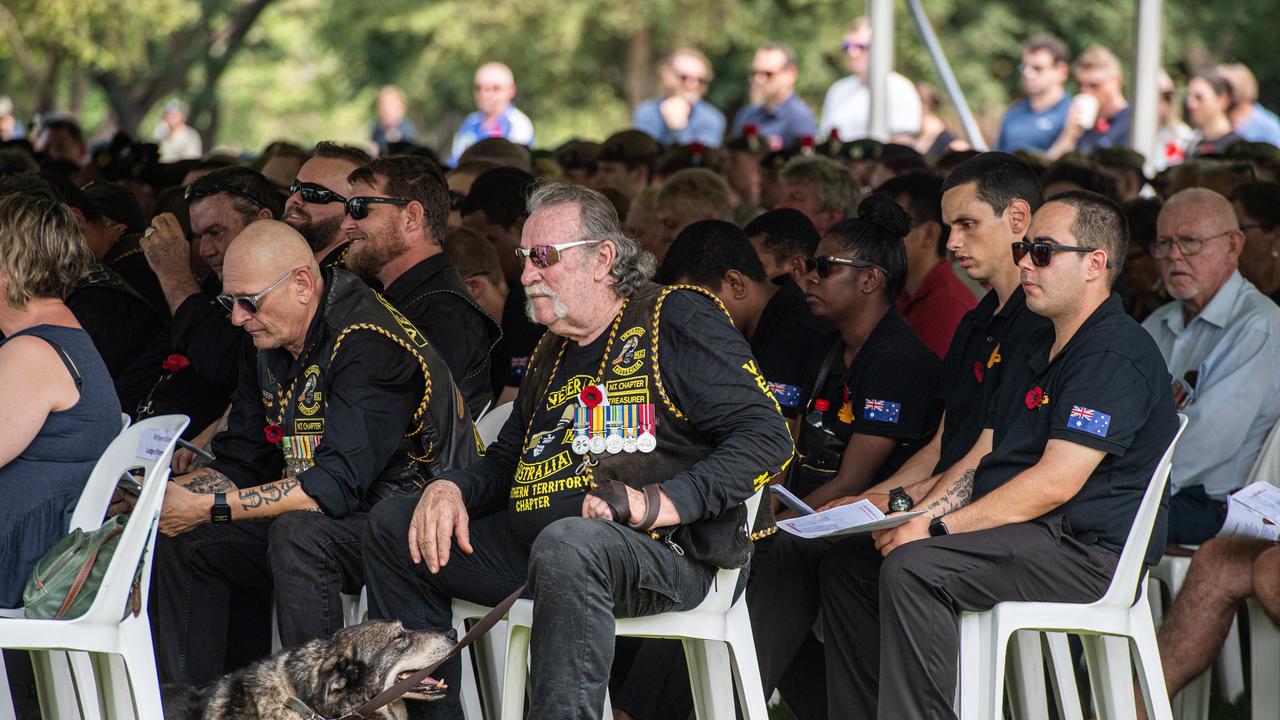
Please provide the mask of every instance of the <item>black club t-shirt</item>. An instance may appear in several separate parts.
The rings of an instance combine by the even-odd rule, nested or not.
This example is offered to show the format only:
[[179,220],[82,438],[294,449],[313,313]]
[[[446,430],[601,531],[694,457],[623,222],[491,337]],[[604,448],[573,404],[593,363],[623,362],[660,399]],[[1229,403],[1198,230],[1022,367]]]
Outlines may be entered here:
[[[1106,456],[1076,495],[1048,515],[1062,515],[1073,535],[1087,542],[1097,541],[1118,552],[1122,547],[1155,468],[1175,433],[1178,421],[1172,398],[1171,380],[1162,357],[1150,335],[1125,314],[1119,296],[1113,293],[1086,321],[1052,361],[1048,356],[1054,337],[1052,329],[1037,333],[1017,357],[1006,357],[1006,374],[986,425],[994,428],[993,449],[977,467],[973,495],[976,500],[1039,462],[1049,439],[1064,440],[1104,451]],[[1161,509],[1146,557],[1148,565],[1158,561],[1165,541],[1167,512]]]
[[830,323],[814,316],[809,308],[802,290],[788,277],[788,282],[784,282],[765,307],[750,343],[752,352],[757,359],[784,416],[791,418],[800,415],[804,398],[812,392],[812,387],[805,384],[808,367],[814,362],[819,362],[830,345],[836,330]]
[[[929,441],[936,428],[941,410],[937,389],[941,373],[941,364],[938,358],[911,330],[895,309],[891,308],[877,325],[849,366],[844,368],[839,355],[821,387],[815,389],[815,399],[825,399],[830,407],[823,415],[824,426],[831,428],[841,443],[847,443],[854,433],[892,438],[898,441],[894,450],[873,476],[875,483],[888,478],[910,457],[920,444]],[[815,384],[825,353],[821,353],[813,364],[811,384]]]

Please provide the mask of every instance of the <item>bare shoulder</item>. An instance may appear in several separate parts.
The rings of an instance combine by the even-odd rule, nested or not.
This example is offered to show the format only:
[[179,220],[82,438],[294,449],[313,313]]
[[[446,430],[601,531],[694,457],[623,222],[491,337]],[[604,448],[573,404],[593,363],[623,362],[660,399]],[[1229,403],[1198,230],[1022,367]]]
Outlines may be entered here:
[[[61,360],[50,343],[38,337],[30,335],[22,335],[10,339],[0,346],[0,369],[9,364],[18,367],[47,370],[49,363],[56,363],[61,366]],[[32,375],[31,380],[38,380],[41,375]]]

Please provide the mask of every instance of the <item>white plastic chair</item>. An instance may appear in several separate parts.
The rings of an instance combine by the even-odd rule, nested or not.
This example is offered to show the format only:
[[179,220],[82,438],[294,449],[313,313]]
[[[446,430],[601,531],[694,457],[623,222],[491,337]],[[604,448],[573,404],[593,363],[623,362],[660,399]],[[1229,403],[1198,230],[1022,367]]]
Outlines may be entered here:
[[1251,699],[1251,720],[1274,720],[1280,710],[1280,674],[1277,670],[1280,666],[1280,631],[1262,609],[1255,597],[1247,600],[1249,622],[1251,663],[1250,672]]
[[[81,617],[67,620],[12,618],[0,619],[0,648],[45,651],[53,650],[72,651],[68,655],[79,694],[79,709],[55,706],[61,699],[49,696],[55,691],[46,677],[40,684],[42,714],[46,717],[71,717],[82,711],[86,717],[101,717],[97,703],[100,699],[110,717],[163,718],[158,679],[146,609],[159,514],[169,474],[169,466],[177,437],[188,424],[188,417],[175,415],[149,418],[122,432],[107,448],[92,472],[71,519],[70,527],[91,530],[101,526],[113,491],[122,474],[139,468],[144,474],[143,488],[91,606]],[[133,579],[140,560],[143,564],[141,587],[142,612],[137,617],[128,611]],[[41,656],[57,658],[57,654],[39,653],[35,665],[42,666]],[[83,653],[95,653],[92,669]],[[124,663],[114,662],[103,655],[120,656]],[[96,683],[97,689],[90,698],[85,696]],[[57,671],[56,661],[45,667]]]
[[[1002,715],[1003,685],[1007,648],[1010,636],[1021,629],[1081,635],[1099,718],[1129,718],[1135,716],[1129,646],[1135,646],[1139,680],[1149,716],[1155,720],[1172,720],[1145,584],[1140,583],[1144,558],[1168,478],[1175,446],[1188,421],[1180,414],[1178,431],[1156,468],[1138,510],[1110,584],[1102,598],[1092,603],[1002,602],[985,612],[962,613],[960,621],[960,659],[959,716],[964,720],[988,720]],[[1135,589],[1140,591],[1135,603]]]
[[[615,634],[619,636],[678,639],[682,641],[688,666],[696,715],[699,720],[735,720],[734,695],[728,681],[733,677],[745,720],[768,720],[745,595],[734,602],[733,596],[741,570],[719,570],[707,596],[695,609],[642,617],[617,619]],[[501,697],[502,720],[522,719],[528,670],[526,663],[532,622],[533,601],[521,598],[509,612],[504,678]],[[749,522],[753,523],[762,493],[757,491],[746,503]]]
[[486,448],[494,442],[503,426],[507,421],[513,410],[513,402],[508,402],[494,408],[480,417],[476,422],[476,429],[482,443]]

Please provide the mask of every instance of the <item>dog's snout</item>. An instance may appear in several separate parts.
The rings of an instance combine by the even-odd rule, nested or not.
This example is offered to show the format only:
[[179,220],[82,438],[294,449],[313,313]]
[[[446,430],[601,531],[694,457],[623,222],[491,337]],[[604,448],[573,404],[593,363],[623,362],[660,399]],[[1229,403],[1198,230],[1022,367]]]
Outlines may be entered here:
[[457,632],[455,628],[450,628],[445,634],[450,643],[457,643]]

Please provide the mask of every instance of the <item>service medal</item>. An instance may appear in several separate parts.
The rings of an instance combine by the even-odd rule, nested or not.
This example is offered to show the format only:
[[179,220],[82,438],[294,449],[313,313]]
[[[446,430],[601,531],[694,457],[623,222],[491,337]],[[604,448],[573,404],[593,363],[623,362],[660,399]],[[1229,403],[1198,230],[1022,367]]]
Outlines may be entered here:
[[603,435],[594,435],[589,442],[589,448],[591,453],[599,455],[605,453],[607,446],[606,440]]
[[578,435],[573,438],[571,445],[572,452],[578,455],[583,455],[587,453],[590,447],[590,439],[585,435]]
[[622,439],[622,450],[627,453],[635,453],[638,449],[638,439],[634,436],[630,435]]
[[637,449],[643,453],[649,453],[656,449],[657,442],[655,436],[648,432],[643,432],[637,439]]

